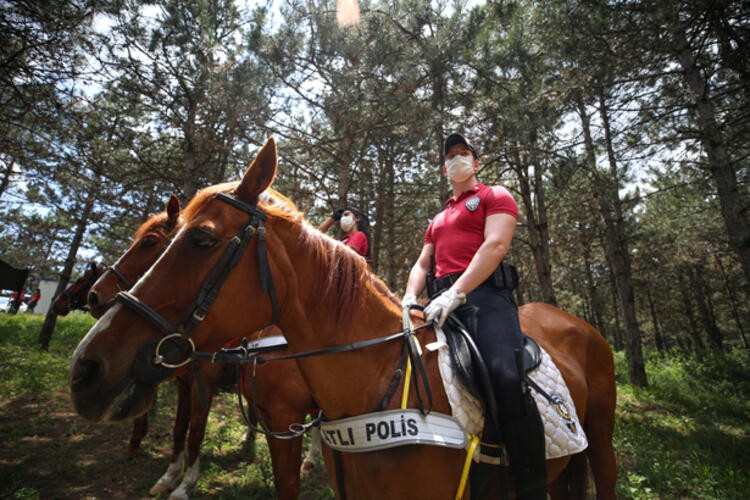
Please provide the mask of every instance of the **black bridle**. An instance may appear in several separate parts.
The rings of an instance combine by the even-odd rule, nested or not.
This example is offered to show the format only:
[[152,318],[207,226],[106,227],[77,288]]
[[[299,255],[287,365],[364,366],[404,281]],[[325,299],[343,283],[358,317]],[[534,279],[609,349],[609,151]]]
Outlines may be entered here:
[[116,264],[110,266],[106,266],[101,276],[105,276],[109,272],[113,273],[118,280],[124,285],[124,289],[127,290],[131,288],[133,284],[117,269]]
[[[129,281],[117,268],[117,262],[111,266],[103,265],[104,269],[100,276],[102,278],[109,272],[115,275],[119,282],[124,286],[124,290],[129,290],[134,284]],[[161,237],[167,241],[171,240],[170,233],[174,231],[175,225],[165,222],[161,222],[152,227],[154,228],[160,228],[164,231],[158,231]]]
[[232,270],[242,257],[249,243],[256,234],[258,238],[258,248],[259,270],[262,292],[270,296],[272,307],[272,318],[269,324],[275,323],[279,315],[278,301],[267,255],[265,223],[267,216],[262,210],[224,193],[217,193],[216,198],[248,214],[248,220],[232,238],[223,254],[201,287],[196,297],[186,309],[178,323],[173,324],[150,306],[127,291],[118,292],[116,301],[135,311],[162,332],[162,338],[147,342],[140,348],[133,365],[134,374],[137,379],[149,383],[153,383],[166,379],[174,370],[191,362],[195,347],[191,337],[194,330],[204,319],[211,305],[215,301],[222,286]]
[[[67,299],[67,311],[78,309],[83,309],[86,305],[86,300],[79,297],[85,288],[87,294],[88,291],[103,273],[98,270],[101,269],[97,266],[93,266],[90,273],[87,272],[82,276],[77,279],[63,290],[60,295]],[[82,288],[74,293],[69,290],[75,286],[81,286]],[[106,267],[103,263],[102,266]]]

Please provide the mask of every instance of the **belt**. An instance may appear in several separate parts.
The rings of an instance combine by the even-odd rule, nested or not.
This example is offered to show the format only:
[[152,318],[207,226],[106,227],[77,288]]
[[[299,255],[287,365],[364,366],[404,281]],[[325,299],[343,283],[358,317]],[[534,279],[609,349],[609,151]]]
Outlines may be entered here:
[[[496,269],[481,285],[489,284],[501,290],[506,289],[512,290],[516,288],[518,284],[518,276],[517,271],[512,264],[501,262]],[[434,292],[430,295],[433,297],[439,293],[451,287],[463,273],[454,273],[434,278],[432,285],[428,288]]]

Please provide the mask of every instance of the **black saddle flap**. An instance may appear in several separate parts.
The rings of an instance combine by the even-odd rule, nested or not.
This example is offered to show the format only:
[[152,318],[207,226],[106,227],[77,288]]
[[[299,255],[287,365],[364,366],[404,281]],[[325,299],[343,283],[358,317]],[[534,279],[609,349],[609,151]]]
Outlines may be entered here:
[[[452,314],[448,316],[443,328],[456,374],[461,382],[473,396],[484,402],[489,418],[497,423],[497,407],[491,380],[484,361],[471,335],[459,318]],[[523,370],[525,374],[538,367],[541,361],[541,347],[531,338],[524,334],[524,345],[522,354]]]
[[541,362],[541,349],[537,342],[530,337],[524,335],[523,364],[524,373],[528,373],[538,367]]
[[455,370],[459,379],[473,396],[484,402],[487,417],[497,428],[498,422],[498,417],[496,400],[490,376],[480,352],[467,328],[455,315],[450,314],[443,327]]
[[455,370],[460,381],[469,391],[473,395],[480,399],[482,395],[478,387],[472,353],[469,343],[473,341],[467,329],[455,316],[451,315],[448,318],[443,327],[453,364]]

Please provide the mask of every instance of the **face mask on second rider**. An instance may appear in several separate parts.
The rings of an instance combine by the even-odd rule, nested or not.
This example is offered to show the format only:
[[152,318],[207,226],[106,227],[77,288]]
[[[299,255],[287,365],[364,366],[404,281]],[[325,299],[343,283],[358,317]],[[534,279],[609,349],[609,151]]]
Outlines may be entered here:
[[355,221],[352,215],[345,215],[341,217],[340,224],[341,228],[346,232],[348,232],[354,227],[355,223]]

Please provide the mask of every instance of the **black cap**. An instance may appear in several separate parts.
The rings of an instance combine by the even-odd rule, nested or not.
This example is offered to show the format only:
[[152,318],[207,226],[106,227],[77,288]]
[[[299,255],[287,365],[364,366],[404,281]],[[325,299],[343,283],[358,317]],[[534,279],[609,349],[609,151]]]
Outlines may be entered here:
[[451,133],[446,139],[444,145],[444,155],[446,155],[451,147],[457,144],[463,144],[469,148],[475,160],[479,158],[473,146],[460,134],[456,133]]
[[357,209],[351,207],[347,207],[347,211],[348,210],[355,214],[359,221],[358,227],[361,230],[367,229],[369,226],[369,217],[363,212]]

